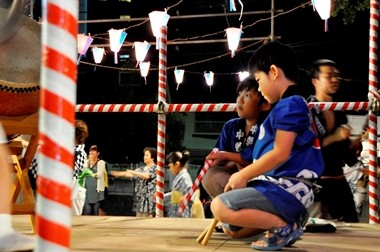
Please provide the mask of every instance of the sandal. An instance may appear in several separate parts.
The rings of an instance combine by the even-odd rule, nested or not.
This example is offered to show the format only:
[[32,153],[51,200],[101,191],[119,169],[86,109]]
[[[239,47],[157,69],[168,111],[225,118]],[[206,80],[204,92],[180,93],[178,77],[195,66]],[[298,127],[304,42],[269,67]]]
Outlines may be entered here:
[[303,234],[303,229],[305,226],[309,218],[309,216],[308,212],[304,212],[306,213],[301,214],[297,222],[298,226],[302,227],[299,231],[300,233],[297,238],[290,241],[289,242],[286,246],[287,247],[289,247],[293,245]]
[[[295,241],[303,234],[302,229],[299,225],[294,223],[291,223],[284,227],[277,227],[270,229],[264,237],[262,237],[255,242],[251,244],[251,248],[258,250],[269,251],[279,250],[290,243],[291,242]],[[263,243],[263,245],[256,245],[257,241]]]

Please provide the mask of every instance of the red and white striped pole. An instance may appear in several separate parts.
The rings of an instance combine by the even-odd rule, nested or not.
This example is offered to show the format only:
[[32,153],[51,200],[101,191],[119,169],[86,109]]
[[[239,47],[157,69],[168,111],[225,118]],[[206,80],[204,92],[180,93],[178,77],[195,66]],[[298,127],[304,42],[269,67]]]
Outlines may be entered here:
[[164,183],[165,175],[164,177],[165,157],[165,147],[166,117],[165,110],[164,106],[166,105],[166,94],[167,72],[167,27],[163,25],[160,29],[159,56],[159,69],[158,92],[158,106],[157,110],[158,114],[158,121],[157,144],[157,173],[156,196],[156,217],[164,217]]
[[40,166],[37,184],[36,224],[38,238],[36,251],[69,251],[70,244],[72,209],[71,204],[71,189],[72,185],[74,137],[74,127],[76,95],[76,85],[77,71],[76,58],[77,54],[76,47],[78,8],[78,0],[45,0],[43,5],[42,34],[42,56],[40,81],[41,85],[41,92],[39,116],[39,135],[40,153],[38,162]]
[[[199,173],[193,184],[191,189],[190,190],[185,196],[182,201],[180,207],[178,211],[178,215],[181,216],[184,210],[188,204],[191,200],[192,196],[198,188],[203,178],[207,172],[208,168],[209,169],[212,162],[211,160],[206,160],[203,167]],[[209,154],[212,154],[218,152],[218,148],[214,148],[212,152]]]
[[[370,108],[368,116],[369,136],[370,149],[369,150],[369,224],[379,223],[378,202],[378,193],[377,168],[377,118],[376,111],[372,111]],[[379,4],[379,0],[370,0],[370,17],[369,52],[369,91],[368,95],[369,99],[375,101],[374,93],[377,93],[377,85],[378,63],[377,57],[378,51],[378,47],[377,43],[378,37]]]

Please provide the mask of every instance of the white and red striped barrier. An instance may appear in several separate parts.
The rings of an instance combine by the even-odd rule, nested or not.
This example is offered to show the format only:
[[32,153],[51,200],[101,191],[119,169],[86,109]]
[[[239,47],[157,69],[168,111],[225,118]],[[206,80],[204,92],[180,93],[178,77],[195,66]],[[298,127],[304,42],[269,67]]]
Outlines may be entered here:
[[[95,113],[106,112],[158,112],[158,104],[77,104],[75,111],[78,112],[91,112]],[[179,112],[232,112],[236,111],[236,103],[217,103],[205,104],[201,104],[163,104],[162,108],[164,113]],[[370,102],[311,102],[308,107],[318,106],[322,110],[348,111],[353,110],[358,111],[369,110]]]
[[43,11],[42,34],[41,91],[40,101],[41,105],[39,113],[39,135],[40,153],[38,162],[40,167],[37,183],[38,194],[36,208],[37,246],[35,251],[69,251],[70,245],[72,211],[71,204],[71,192],[74,157],[73,158],[74,142],[74,125],[75,115],[77,67],[76,61],[77,53],[76,47],[77,43],[77,36],[78,0],[46,0]]

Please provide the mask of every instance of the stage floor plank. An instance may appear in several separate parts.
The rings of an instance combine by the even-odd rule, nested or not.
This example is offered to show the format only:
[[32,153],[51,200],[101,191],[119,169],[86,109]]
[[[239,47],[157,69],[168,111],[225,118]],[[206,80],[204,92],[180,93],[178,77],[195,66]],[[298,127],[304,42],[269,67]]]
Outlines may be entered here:
[[[227,238],[224,234],[214,232],[207,246],[203,246],[197,243],[196,239],[211,222],[211,219],[187,219],[120,217],[109,216],[82,216],[73,218],[71,237],[71,251],[85,252],[89,251],[94,252],[112,251],[116,252],[123,251],[129,251],[133,252],[148,251],[162,252],[171,251],[182,252],[189,251],[214,251],[227,252],[254,251],[248,247],[253,239],[239,240]],[[314,252],[332,251],[336,252],[367,251],[380,251],[380,224],[368,224],[358,223],[344,226],[340,228],[334,233],[305,233],[300,240],[295,243],[292,247],[284,248],[283,251],[309,251]],[[16,230],[26,234],[32,234],[32,231],[28,216],[18,215],[13,215],[13,225]]]

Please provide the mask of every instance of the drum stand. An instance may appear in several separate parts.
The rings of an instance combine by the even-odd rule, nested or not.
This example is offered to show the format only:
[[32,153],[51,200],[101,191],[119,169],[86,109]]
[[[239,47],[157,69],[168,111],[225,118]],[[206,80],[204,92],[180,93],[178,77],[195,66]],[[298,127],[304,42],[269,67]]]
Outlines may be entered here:
[[13,172],[15,175],[11,189],[11,194],[12,214],[18,215],[19,214],[26,214],[30,216],[33,231],[35,231],[35,199],[28,175],[28,170],[35,155],[38,144],[38,113],[27,116],[12,117],[4,116],[0,116],[0,121],[2,124],[7,135],[16,135],[20,134],[31,135],[31,138],[29,144],[23,157],[19,159],[18,156],[20,153],[20,148],[14,145],[10,147],[12,155],[11,161],[12,161],[14,167]]

